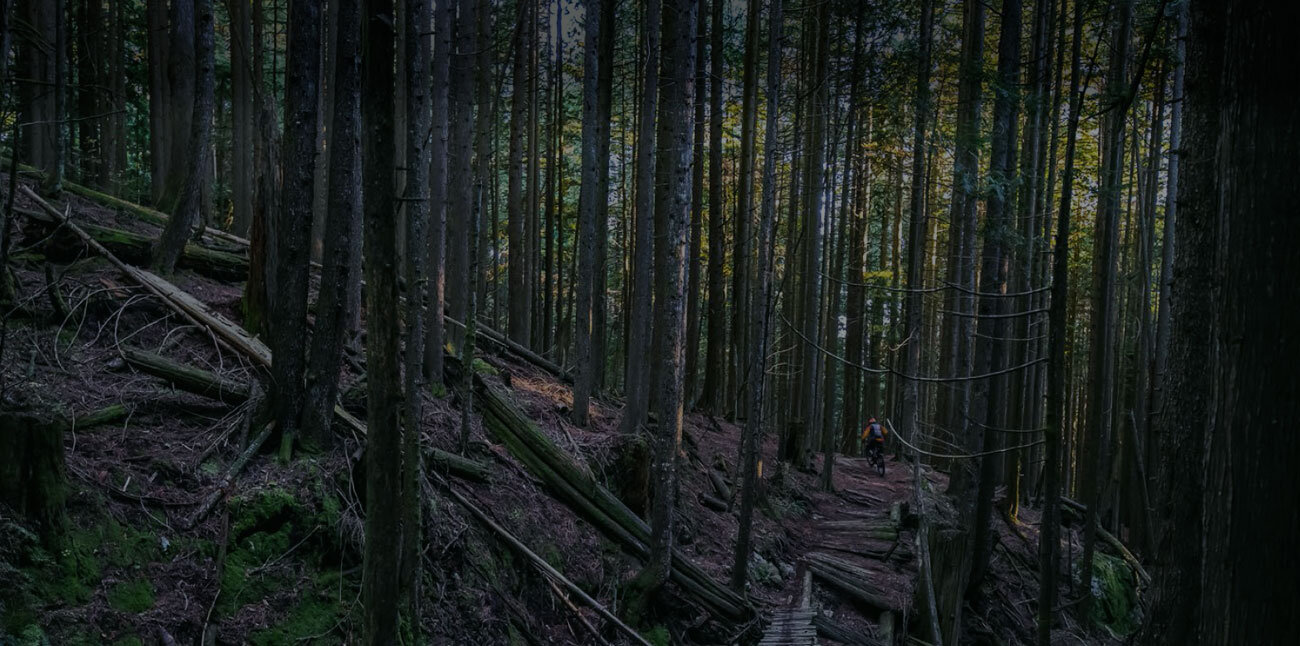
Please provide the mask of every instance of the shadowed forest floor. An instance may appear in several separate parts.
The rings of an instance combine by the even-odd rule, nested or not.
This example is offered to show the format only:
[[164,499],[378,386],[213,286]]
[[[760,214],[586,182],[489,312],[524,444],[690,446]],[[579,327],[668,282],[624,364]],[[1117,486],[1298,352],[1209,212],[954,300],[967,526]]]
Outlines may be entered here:
[[[351,643],[359,638],[363,484],[360,439],[345,433],[335,447],[282,464],[268,454],[257,456],[235,481],[224,504],[191,529],[183,525],[249,440],[249,404],[233,406],[178,390],[124,365],[121,348],[138,347],[246,384],[256,377],[249,362],[217,346],[207,332],[182,320],[104,261],[59,243],[54,249],[40,228],[25,228],[14,248],[21,310],[7,320],[3,373],[6,408],[58,408],[74,418],[118,404],[125,410],[110,422],[65,433],[69,530],[63,549],[48,552],[11,512],[0,508],[0,630],[24,643],[89,644],[198,643],[205,632],[219,644]],[[867,572],[878,603],[862,603],[813,576],[813,607],[863,643],[883,643],[890,622],[901,636],[915,616],[912,594],[917,581],[911,462],[893,459],[884,478],[869,472],[864,459],[841,456],[834,467],[834,492],[819,491],[817,473],[785,472],[779,484],[772,482],[773,463],[764,464],[769,483],[756,518],[750,596],[764,618],[799,604],[804,573],[816,554]],[[436,643],[597,643],[550,584],[439,488],[431,488],[426,532],[423,629]],[[491,482],[452,481],[454,487],[573,582],[618,614],[624,586],[640,566],[560,501],[476,424],[469,456],[490,464]],[[547,436],[616,492],[626,484],[628,439],[618,434],[619,406],[597,399],[586,430],[568,423],[571,389],[541,369],[488,345],[476,369],[506,390]],[[730,488],[729,507],[739,507],[735,467],[740,427],[695,413],[686,417],[678,512],[679,546],[719,582],[729,579],[737,523],[735,512],[708,507],[705,499],[718,496],[711,470]],[[1017,523],[998,521],[989,582],[966,614],[967,634],[985,643],[1030,643],[1037,593],[1037,510],[1024,508]],[[758,624],[727,630],[687,601],[664,603],[636,626],[654,643],[752,643],[763,631]],[[238,321],[242,287],[181,271],[171,281],[229,319]],[[454,451],[460,417],[459,400],[451,395],[427,400],[422,424],[425,444]],[[157,227],[66,194],[73,220],[157,236]],[[357,414],[365,403],[356,354],[343,367],[343,405]],[[1115,628],[1136,625],[1132,604],[1105,590],[1101,611]],[[626,638],[581,604],[578,611],[608,642],[625,643]],[[1077,644],[1081,630],[1068,615],[1058,641]],[[947,478],[925,469],[928,491],[941,492]],[[51,290],[57,290],[69,312],[58,315]],[[775,456],[775,439],[767,437],[764,456]],[[19,211],[38,210],[20,194]],[[1079,536],[1066,530],[1076,555]]]

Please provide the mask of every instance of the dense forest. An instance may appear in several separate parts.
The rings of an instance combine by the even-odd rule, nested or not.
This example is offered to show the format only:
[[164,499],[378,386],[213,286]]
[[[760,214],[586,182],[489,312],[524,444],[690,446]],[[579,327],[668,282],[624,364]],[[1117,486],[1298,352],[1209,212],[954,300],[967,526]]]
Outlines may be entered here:
[[1173,0],[0,0],[0,644],[958,644],[1282,644],[1300,631],[1300,263],[1295,171],[1300,162],[1300,71],[1286,42],[1300,26],[1300,8],[1288,2]]

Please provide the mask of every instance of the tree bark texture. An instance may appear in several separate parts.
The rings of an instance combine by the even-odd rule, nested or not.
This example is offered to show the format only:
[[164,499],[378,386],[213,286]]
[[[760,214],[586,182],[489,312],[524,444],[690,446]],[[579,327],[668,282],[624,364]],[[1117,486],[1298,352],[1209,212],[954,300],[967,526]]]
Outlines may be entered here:
[[655,330],[651,354],[661,363],[654,380],[657,419],[652,464],[653,501],[651,511],[650,557],[647,567],[652,588],[666,582],[672,570],[674,511],[678,477],[676,461],[680,449],[682,428],[682,394],[685,287],[685,246],[689,220],[692,149],[691,142],[695,81],[692,74],[695,54],[692,41],[698,4],[697,0],[665,0],[662,12],[663,35],[659,87],[659,113],[657,143],[655,218],[657,232],[655,298],[654,308]]

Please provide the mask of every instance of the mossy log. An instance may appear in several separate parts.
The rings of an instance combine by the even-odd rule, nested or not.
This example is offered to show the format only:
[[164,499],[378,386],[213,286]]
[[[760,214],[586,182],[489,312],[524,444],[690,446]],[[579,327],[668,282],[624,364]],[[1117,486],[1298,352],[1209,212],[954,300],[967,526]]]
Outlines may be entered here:
[[[640,558],[648,557],[649,526],[631,511],[539,430],[534,423],[513,405],[506,395],[479,376],[475,375],[476,402],[483,417],[485,429],[505,445],[533,474],[541,479],[562,499],[630,553]],[[711,578],[679,551],[675,550],[671,579],[691,597],[722,618],[741,623],[753,617],[753,610],[745,599]],[[450,357],[446,363],[449,376],[453,380],[460,375],[460,362]]]
[[882,646],[889,643],[880,641],[847,628],[823,614],[818,613],[813,617],[812,622],[819,636],[850,646]]
[[81,415],[75,416],[71,425],[73,430],[79,431],[103,424],[112,423],[125,418],[131,410],[126,405],[118,403]]
[[861,538],[889,541],[894,541],[898,539],[898,526],[890,520],[849,519],[845,520],[826,521],[818,524],[818,530],[829,533],[849,533],[856,537]]
[[208,371],[172,360],[157,354],[133,348],[123,348],[122,354],[127,363],[134,368],[140,371],[162,379],[182,390],[230,404],[240,404],[248,400],[250,391],[248,385],[240,382],[229,380]]
[[[573,384],[573,375],[566,371],[560,366],[510,339],[500,332],[479,323],[476,327],[476,333],[530,363],[544,370],[564,383]],[[463,323],[449,316],[444,316],[445,321],[459,328],[464,329]]]
[[491,479],[491,467],[486,463],[470,459],[436,448],[432,448],[425,452],[425,459],[429,469],[442,473],[448,473],[464,479],[487,482]]
[[233,486],[235,479],[255,454],[259,452],[270,436],[274,428],[274,421],[266,424],[260,432],[228,468],[218,486],[204,498],[195,513],[183,523],[185,528],[193,528],[207,516],[221,499],[225,497]]
[[724,501],[730,501],[732,497],[730,489],[726,483],[721,473],[714,469],[708,469],[707,473],[717,498]]
[[[169,216],[161,211],[116,197],[76,183],[70,182],[65,179],[61,185],[63,189],[106,207],[117,209],[141,220],[160,227],[165,227],[169,220]],[[229,244],[245,248],[249,246],[248,240],[218,229],[207,228],[204,236],[223,241]],[[43,177],[43,172],[33,167],[19,163],[19,168],[24,171],[37,173]]]
[[[1121,558],[1135,571],[1144,585],[1150,585],[1152,581],[1151,577],[1134,554],[1115,535],[1099,525],[1096,528],[1098,537],[1116,551]],[[1066,513],[1070,514],[1077,520],[1082,522],[1086,508],[1084,504],[1069,498],[1061,497],[1061,509]]]
[[900,608],[879,588],[871,582],[873,577],[870,571],[824,553],[809,553],[806,558],[809,569],[814,575],[832,587],[880,613],[891,612],[902,612]]
[[[178,263],[179,267],[222,281],[237,281],[246,279],[248,272],[248,260],[243,256],[187,242]],[[147,265],[150,260],[155,238],[122,229],[106,227],[88,223],[80,223],[81,230],[126,262],[137,265]],[[49,239],[45,246],[45,251],[50,258],[74,258],[85,254],[86,246],[78,237],[67,231],[59,231]],[[46,233],[59,225],[54,218],[42,213],[29,212],[29,219]]]
[[58,545],[66,525],[65,508],[67,480],[64,452],[63,435],[68,425],[67,419],[54,411],[0,412],[0,461],[0,501],[34,524],[47,545]]

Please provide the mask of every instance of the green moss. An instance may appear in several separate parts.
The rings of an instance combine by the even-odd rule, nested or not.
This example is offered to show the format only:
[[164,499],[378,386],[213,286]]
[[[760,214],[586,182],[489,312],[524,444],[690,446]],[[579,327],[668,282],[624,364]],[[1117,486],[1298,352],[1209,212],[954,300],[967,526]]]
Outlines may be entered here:
[[547,543],[542,548],[538,554],[550,565],[557,569],[561,569],[564,564],[563,555],[557,545],[553,543]]
[[230,500],[231,526],[231,536],[240,537],[255,530],[260,526],[294,515],[301,511],[301,505],[291,492],[281,488],[274,487],[255,491]]
[[34,623],[24,626],[20,631],[15,631],[14,635],[16,639],[15,646],[47,646],[51,643],[40,627]]
[[671,635],[665,626],[658,625],[641,635],[654,646],[668,646],[671,642]]
[[116,584],[108,592],[107,596],[110,606],[125,612],[140,613],[153,607],[155,600],[153,586],[148,580],[141,579]]
[[447,393],[446,385],[439,380],[435,380],[430,386],[430,391],[433,397],[441,399],[445,397]]
[[317,599],[304,599],[295,606],[284,620],[274,627],[250,635],[250,643],[260,646],[288,646],[294,644],[307,637],[326,636],[340,619],[340,608],[334,601]]
[[474,373],[497,376],[499,372],[496,368],[479,358],[475,358],[473,361],[473,369]]
[[1092,593],[1094,600],[1091,609],[1090,619],[1096,624],[1120,636],[1125,636],[1134,632],[1141,624],[1142,614],[1139,606],[1136,577],[1131,567],[1120,558],[1098,551],[1094,556]]

